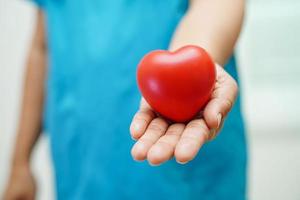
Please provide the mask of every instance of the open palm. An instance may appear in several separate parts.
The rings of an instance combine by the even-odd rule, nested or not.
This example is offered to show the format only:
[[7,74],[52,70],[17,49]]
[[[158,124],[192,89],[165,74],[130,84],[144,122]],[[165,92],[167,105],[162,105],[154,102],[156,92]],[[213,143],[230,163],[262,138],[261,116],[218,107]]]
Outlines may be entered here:
[[137,141],[133,147],[131,152],[134,159],[140,161],[147,159],[151,165],[158,165],[170,159],[174,156],[179,163],[186,163],[194,158],[197,154],[199,150],[206,141],[211,140],[216,137],[222,126],[224,119],[232,107],[236,97],[238,89],[236,81],[220,66],[216,64],[217,74],[217,80],[210,100],[202,112],[192,120],[185,124],[181,123],[171,123],[165,119],[157,115],[147,102],[142,98],[139,111],[135,114],[130,127],[131,136]]

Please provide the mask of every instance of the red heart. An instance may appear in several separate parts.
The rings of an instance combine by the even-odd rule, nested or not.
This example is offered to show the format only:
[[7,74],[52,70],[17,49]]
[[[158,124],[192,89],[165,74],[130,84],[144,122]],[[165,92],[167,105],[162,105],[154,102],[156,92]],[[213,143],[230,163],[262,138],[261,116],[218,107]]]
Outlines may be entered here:
[[185,122],[191,120],[205,105],[209,99],[213,90],[216,78],[216,71],[214,63],[207,52],[202,48],[195,46],[185,46],[174,52],[171,52],[160,50],[153,51],[145,55],[140,62],[137,71],[137,80],[139,88],[144,98],[155,111],[166,118],[176,122]]

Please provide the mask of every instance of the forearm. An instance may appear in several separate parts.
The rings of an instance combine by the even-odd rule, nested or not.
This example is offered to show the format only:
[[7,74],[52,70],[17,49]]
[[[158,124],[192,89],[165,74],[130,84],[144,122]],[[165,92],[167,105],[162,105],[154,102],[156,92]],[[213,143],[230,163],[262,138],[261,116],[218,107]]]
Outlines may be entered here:
[[42,25],[40,24],[42,19],[38,19],[37,29],[33,41],[30,51],[27,64],[25,76],[25,82],[23,92],[23,97],[18,129],[17,132],[16,144],[13,159],[13,166],[17,166],[27,164],[29,163],[31,151],[39,136],[41,131],[42,122],[43,104],[44,85],[46,69],[46,57],[45,48],[43,42],[43,34]]
[[189,9],[179,25],[173,37],[170,47],[171,51],[188,44],[198,45],[206,49],[213,58],[215,62],[224,65],[233,52],[234,46],[239,35],[243,20],[244,12],[244,0],[191,0]]

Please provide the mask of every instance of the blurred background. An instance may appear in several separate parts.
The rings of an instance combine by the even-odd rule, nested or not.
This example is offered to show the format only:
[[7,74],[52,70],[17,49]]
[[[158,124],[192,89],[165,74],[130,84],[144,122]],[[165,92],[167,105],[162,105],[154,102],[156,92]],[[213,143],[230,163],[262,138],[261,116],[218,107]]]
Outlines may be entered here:
[[[249,200],[265,200],[269,199],[276,200],[300,200],[300,108],[298,104],[300,97],[300,0],[248,0],[248,5],[245,25],[237,47],[237,53],[240,66],[239,70],[241,77],[243,105],[248,132],[249,154],[249,177],[248,186]],[[28,49],[35,20],[35,7],[27,1],[7,0],[0,0],[0,136],[0,197],[9,174],[9,167],[14,141],[20,101],[24,69]],[[39,142],[33,157],[33,165],[39,186],[38,199],[51,200],[54,196],[52,169],[47,138],[43,137]]]

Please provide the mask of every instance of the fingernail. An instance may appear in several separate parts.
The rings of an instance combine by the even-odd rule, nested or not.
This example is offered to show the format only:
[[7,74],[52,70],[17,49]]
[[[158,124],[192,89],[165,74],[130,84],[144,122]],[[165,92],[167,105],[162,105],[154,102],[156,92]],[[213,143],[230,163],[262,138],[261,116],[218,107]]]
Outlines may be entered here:
[[217,116],[218,124],[217,128],[219,128],[221,124],[222,116],[220,112]]
[[211,140],[215,138],[216,136],[217,130],[215,129],[211,129],[209,137],[209,140]]
[[184,164],[188,163],[188,161],[184,162],[183,162],[176,160],[176,162],[183,165]]
[[136,139],[132,136],[131,135],[131,139],[135,141],[137,141],[137,139]]
[[150,166],[156,167],[160,165],[161,164],[154,164],[150,162],[148,162]]

